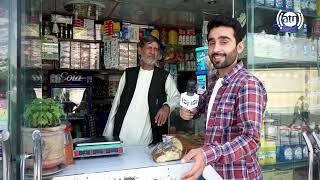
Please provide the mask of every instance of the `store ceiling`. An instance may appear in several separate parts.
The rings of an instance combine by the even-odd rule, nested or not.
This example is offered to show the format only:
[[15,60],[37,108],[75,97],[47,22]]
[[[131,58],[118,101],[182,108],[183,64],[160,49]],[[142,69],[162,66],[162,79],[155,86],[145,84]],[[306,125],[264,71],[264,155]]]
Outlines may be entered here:
[[[102,1],[106,8],[99,17],[99,20],[112,19],[116,19],[141,24],[161,25],[172,26],[201,27],[203,20],[207,19],[214,14],[221,14],[232,15],[232,0],[95,0],[98,1]],[[43,0],[42,6],[43,14],[47,14],[54,13],[55,1],[53,0]],[[64,3],[71,0],[56,0],[57,7],[56,8],[57,13],[71,15],[71,14],[64,9]],[[244,5],[244,1],[239,0],[235,0],[235,10],[245,11]],[[213,2],[210,4],[207,2],[209,1]]]

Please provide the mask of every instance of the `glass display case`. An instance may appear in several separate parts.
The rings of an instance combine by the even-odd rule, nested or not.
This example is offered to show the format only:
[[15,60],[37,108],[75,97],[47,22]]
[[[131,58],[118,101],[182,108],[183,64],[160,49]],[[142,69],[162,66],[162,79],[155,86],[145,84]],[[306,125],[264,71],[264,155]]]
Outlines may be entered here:
[[[315,148],[320,148],[315,144],[316,140],[311,134],[319,135],[320,130],[319,126],[320,122],[320,85],[319,32],[318,28],[319,24],[319,18],[314,11],[318,10],[312,6],[305,6],[303,1],[297,1],[296,6],[301,5],[300,10],[293,11],[297,19],[296,23],[302,23],[300,27],[296,27],[297,32],[280,32],[277,18],[281,9],[283,13],[291,11],[291,6],[284,1],[280,5],[278,1],[259,1],[252,0],[248,1],[237,1],[237,3],[244,2],[246,7],[245,10],[247,22],[245,26],[247,33],[245,41],[247,46],[245,56],[242,56],[248,70],[261,80],[264,84],[268,94],[268,101],[261,129],[261,146],[258,152],[259,163],[262,167],[264,179],[277,179],[284,177],[287,179],[306,179],[310,171],[314,178],[319,179],[318,158],[318,154],[314,154],[314,159],[313,167],[309,167],[309,159],[310,151],[302,134],[304,131]],[[192,121],[184,121],[179,116],[179,111],[175,110],[171,115],[169,126],[169,134],[175,135],[182,138],[182,141],[186,141],[187,147],[200,147],[203,140],[204,118]],[[303,22],[299,21],[298,12],[302,12],[304,18]],[[282,14],[281,21],[285,21],[286,15]],[[236,8],[236,15],[240,13]]]
[[50,82],[48,85],[49,93],[50,97],[59,102],[63,105],[65,116],[62,120],[71,123],[73,129],[71,133],[73,138],[77,138],[93,136],[95,135],[95,123],[92,117],[92,76],[83,72],[73,71],[69,71],[49,71],[50,78]]
[[[300,3],[292,4],[285,2],[281,4],[277,1],[274,3],[261,3],[252,0],[247,2],[247,15],[248,19],[247,30],[247,44],[248,48],[247,67],[254,74],[264,83],[268,94],[268,101],[263,124],[261,138],[261,147],[258,153],[260,164],[262,165],[265,172],[264,176],[271,177],[278,172],[287,174],[288,179],[305,179],[308,175],[308,171],[314,169],[313,176],[319,178],[319,171],[315,162],[311,168],[308,163],[310,150],[308,150],[305,140],[302,136],[303,131],[307,133],[310,140],[313,142],[312,132],[319,133],[320,106],[319,55],[319,45],[318,18],[315,5],[316,1],[310,1],[308,6],[302,1],[294,1]],[[289,11],[296,20],[286,19]],[[291,21],[293,25],[287,25]]]

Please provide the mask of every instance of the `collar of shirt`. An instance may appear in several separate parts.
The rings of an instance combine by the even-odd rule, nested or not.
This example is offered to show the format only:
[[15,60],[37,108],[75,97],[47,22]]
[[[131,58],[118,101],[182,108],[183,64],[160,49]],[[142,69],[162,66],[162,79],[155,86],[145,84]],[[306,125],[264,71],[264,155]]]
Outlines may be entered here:
[[[223,77],[223,79],[222,84],[225,85],[230,83],[231,79],[231,77],[235,74],[240,70],[242,69],[244,65],[242,61],[240,60],[237,64],[230,72],[225,74]],[[216,72],[213,73],[212,80],[215,81],[218,79],[219,79],[219,75],[217,70],[213,70]]]

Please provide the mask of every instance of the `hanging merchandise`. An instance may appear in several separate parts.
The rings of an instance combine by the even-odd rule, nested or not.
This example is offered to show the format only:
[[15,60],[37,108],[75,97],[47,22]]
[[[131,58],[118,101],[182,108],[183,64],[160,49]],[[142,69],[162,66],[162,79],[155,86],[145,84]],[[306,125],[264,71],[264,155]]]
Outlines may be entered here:
[[120,32],[121,28],[120,26],[120,22],[113,22],[113,32],[116,33]]
[[196,59],[197,63],[196,67],[197,81],[197,93],[199,94],[203,94],[206,90],[206,82],[207,70],[206,63],[208,59],[208,47],[206,46],[204,47],[202,47],[196,48]]
[[294,11],[296,12],[300,12],[301,10],[301,1],[299,0],[293,0]]
[[304,14],[308,14],[308,9],[309,5],[307,4],[309,4],[309,0],[301,0],[300,2],[301,8],[301,12]]
[[293,0],[285,0],[285,9],[288,11],[293,11],[294,7],[293,8],[294,4],[293,6]]
[[316,0],[316,12],[317,16],[320,16],[320,0]]
[[150,34],[155,37],[159,40],[159,31],[157,29],[153,29]]
[[255,0],[255,4],[258,5],[263,5],[261,6],[265,5],[265,0]]
[[105,5],[103,0],[65,0],[64,5],[63,3],[64,7],[65,10],[74,14],[76,18],[79,17],[88,18],[98,20],[99,16],[103,14],[105,9]]
[[265,0],[265,6],[271,7],[275,7],[275,1],[273,0]]
[[168,44],[173,45],[177,45],[178,43],[178,35],[176,31],[174,30],[170,30],[169,33]]
[[316,0],[309,0],[309,14],[312,15],[316,15],[317,11],[317,4]]
[[276,8],[280,9],[284,9],[284,0],[276,0],[275,3]]
[[103,28],[105,35],[110,36],[112,36],[114,28],[113,25],[114,25],[112,20],[106,20],[108,21],[104,21],[104,28]]
[[167,38],[168,35],[166,31],[165,32],[165,28],[162,28],[162,31],[160,33],[160,42],[162,45],[166,45],[167,44],[168,36]]

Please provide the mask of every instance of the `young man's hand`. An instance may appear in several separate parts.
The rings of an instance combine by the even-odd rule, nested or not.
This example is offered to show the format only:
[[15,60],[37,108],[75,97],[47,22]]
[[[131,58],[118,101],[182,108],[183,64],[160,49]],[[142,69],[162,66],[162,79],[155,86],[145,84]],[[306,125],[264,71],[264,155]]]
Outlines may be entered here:
[[155,117],[155,122],[158,126],[162,126],[164,123],[165,125],[165,123],[168,118],[170,112],[170,108],[169,105],[165,104],[158,110],[158,111]]
[[191,120],[197,112],[197,108],[195,108],[191,110],[189,110],[183,107],[180,107],[180,115],[182,119],[187,120]]
[[201,176],[206,165],[205,161],[205,157],[201,148],[196,148],[198,149],[193,149],[188,152],[182,159],[181,162],[184,163],[194,159],[195,163],[191,170],[187,172],[182,175],[181,180],[196,180]]

